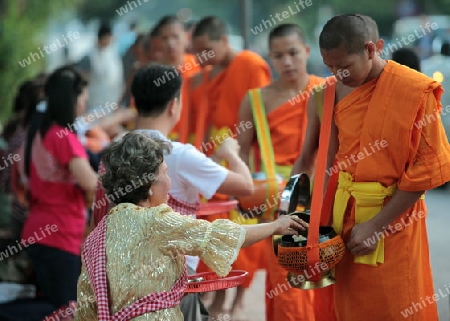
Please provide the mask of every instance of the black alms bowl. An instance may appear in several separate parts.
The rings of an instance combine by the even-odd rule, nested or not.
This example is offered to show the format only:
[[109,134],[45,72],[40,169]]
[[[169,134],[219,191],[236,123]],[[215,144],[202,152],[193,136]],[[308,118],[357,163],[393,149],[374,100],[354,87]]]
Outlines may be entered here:
[[[299,236],[286,235],[282,236],[279,245],[285,247],[302,247],[307,245],[307,241],[308,231],[299,231],[299,235],[304,237],[300,241],[296,240]],[[337,234],[331,226],[319,226],[319,243],[322,243],[331,239],[337,236]],[[310,219],[310,210],[300,212],[295,212],[288,215],[296,215],[305,222],[309,223]]]

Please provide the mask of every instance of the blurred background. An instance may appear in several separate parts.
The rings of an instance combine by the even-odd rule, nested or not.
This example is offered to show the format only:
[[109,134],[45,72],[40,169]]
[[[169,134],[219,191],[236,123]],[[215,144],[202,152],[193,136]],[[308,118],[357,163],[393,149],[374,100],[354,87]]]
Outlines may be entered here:
[[[4,123],[10,113],[10,106],[17,87],[24,79],[31,77],[42,71],[50,71],[67,62],[76,62],[88,53],[95,44],[97,29],[101,21],[106,21],[113,25],[115,45],[122,56],[133,43],[137,32],[147,33],[162,15],[177,13],[184,21],[197,20],[204,16],[214,14],[226,20],[229,24],[232,43],[237,50],[248,48],[257,52],[267,58],[267,35],[270,28],[256,34],[254,28],[277,13],[288,10],[289,5],[296,12],[295,3],[301,9],[300,1],[282,0],[174,0],[167,1],[147,0],[137,0],[131,1],[115,0],[90,1],[86,0],[0,0],[0,7],[0,95],[2,99],[0,110],[0,123]],[[310,62],[310,72],[325,76],[328,72],[323,66],[318,48],[317,39],[322,26],[331,16],[341,13],[356,12],[372,16],[378,23],[381,37],[386,40],[386,46],[396,43],[402,36],[421,31],[420,25],[426,14],[430,22],[436,22],[439,28],[407,45],[416,49],[423,61],[440,53],[442,44],[450,39],[450,0],[379,0],[375,1],[311,0],[303,9],[282,21],[298,23],[305,29],[312,47]],[[56,50],[29,64],[18,63],[46,44],[53,43],[57,38],[62,43],[64,35],[68,43],[62,50]],[[445,66],[449,70],[450,64],[436,64],[435,60],[428,69],[426,62],[423,66],[424,72],[431,72],[442,81],[447,82]],[[77,39],[68,40],[67,32],[78,32],[81,36]],[[130,31],[130,25],[135,25],[135,29]]]
[[[419,57],[421,71],[441,83],[446,91],[442,97],[443,110],[441,114],[448,138],[450,135],[450,0],[271,0],[60,0],[0,0],[0,96],[2,100],[0,107],[0,132],[10,117],[19,86],[24,80],[32,78],[43,72],[48,73],[63,65],[74,64],[82,66],[89,55],[97,45],[97,36],[100,25],[105,22],[112,26],[114,49],[124,65],[130,68],[129,55],[140,34],[148,35],[159,19],[166,15],[176,14],[184,23],[195,22],[206,16],[215,15],[225,20],[229,27],[229,38],[234,49],[238,51],[249,49],[258,53],[269,62],[267,40],[269,31],[277,24],[269,25],[276,15],[286,11],[290,13],[281,23],[297,23],[304,29],[311,47],[311,53],[308,63],[309,72],[321,76],[328,76],[329,72],[323,64],[318,45],[318,38],[324,24],[334,15],[344,13],[359,13],[371,16],[378,24],[380,36],[386,43],[382,54],[385,59],[392,59],[392,53],[401,48],[411,48]],[[450,260],[443,253],[448,252],[447,245],[450,240],[448,229],[448,190],[440,189],[427,194],[430,215],[428,220],[430,235],[430,248],[436,289],[449,289]],[[262,275],[254,283],[248,299],[248,314],[263,321],[264,279]],[[446,295],[438,303],[440,320],[450,320],[449,299]],[[0,257],[0,285],[2,281],[2,271],[10,272],[11,267]],[[115,92],[97,90],[107,96]],[[0,205],[0,218],[8,216],[1,212],[4,208]],[[0,291],[0,305],[5,302]],[[1,227],[5,224],[0,221],[0,240],[2,236]],[[8,296],[14,290],[7,288]],[[103,77],[100,82],[105,83],[107,79]]]

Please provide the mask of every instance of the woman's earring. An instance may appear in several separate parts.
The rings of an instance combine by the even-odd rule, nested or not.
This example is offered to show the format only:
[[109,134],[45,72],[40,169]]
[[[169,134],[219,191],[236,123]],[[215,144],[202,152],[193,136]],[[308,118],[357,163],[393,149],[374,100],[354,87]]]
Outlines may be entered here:
[[150,196],[154,195],[153,194],[152,190],[150,189],[149,188],[148,195]]

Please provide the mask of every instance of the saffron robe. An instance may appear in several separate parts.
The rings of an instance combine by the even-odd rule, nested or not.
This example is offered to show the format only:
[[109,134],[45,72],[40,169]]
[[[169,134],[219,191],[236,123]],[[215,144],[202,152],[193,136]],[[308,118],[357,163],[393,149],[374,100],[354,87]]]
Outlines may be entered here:
[[169,136],[170,140],[175,140],[184,143],[188,143],[189,128],[190,116],[189,118],[191,108],[189,102],[189,79],[196,74],[201,71],[201,66],[194,55],[189,54],[185,54],[182,65],[178,68],[178,72],[179,72],[183,82],[181,88],[181,110],[180,119],[173,129]]
[[[315,290],[311,290],[307,291],[291,287],[287,280],[287,271],[280,266],[273,251],[272,238],[264,240],[265,248],[260,254],[263,260],[262,265],[267,269],[266,282],[266,321],[273,321],[281,320],[292,321],[314,321],[314,315],[315,311],[314,306]],[[307,122],[307,109],[308,99],[314,99],[314,97],[309,98],[309,96],[301,95],[300,99],[291,99],[278,107],[267,114],[267,118],[274,154],[275,162],[277,166],[292,166],[300,155],[306,132]],[[315,86],[324,82],[325,79],[310,74],[310,79],[307,88],[311,89]],[[254,146],[257,156],[259,153],[259,147],[256,141]],[[271,295],[275,293],[276,291],[278,295]]]
[[[450,180],[450,148],[439,116],[436,111],[441,108],[440,98],[442,94],[442,86],[424,75],[389,60],[381,75],[356,89],[338,103],[335,107],[335,121],[338,129],[339,149],[336,157],[339,170],[350,174],[355,182],[377,182],[387,187],[397,184],[396,189],[409,192],[428,190],[437,187]],[[432,297],[434,292],[425,219],[427,212],[424,200],[420,199],[391,223],[396,232],[383,235],[384,245],[384,262],[376,265],[356,263],[354,256],[348,251],[336,268],[335,301],[336,316],[339,321],[363,320],[368,321],[391,320],[405,320],[405,310],[421,303],[421,309],[414,310],[407,320],[438,320],[436,302],[423,302],[427,296]],[[343,214],[342,236],[347,243],[355,223],[355,199],[351,197]],[[358,157],[357,162],[349,161],[354,154],[363,153],[366,157]],[[424,120],[430,119],[429,115],[435,115],[434,120],[422,125]],[[333,227],[338,223],[334,214]],[[335,198],[335,209],[339,200]],[[384,202],[390,201],[388,196]]]

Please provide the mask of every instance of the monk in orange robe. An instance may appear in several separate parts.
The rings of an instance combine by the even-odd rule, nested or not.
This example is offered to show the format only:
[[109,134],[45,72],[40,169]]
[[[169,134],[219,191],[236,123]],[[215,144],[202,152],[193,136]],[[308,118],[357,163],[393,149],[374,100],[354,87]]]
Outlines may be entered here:
[[[213,154],[215,149],[223,141],[224,137],[230,136],[235,137],[239,131],[246,130],[246,123],[238,123],[239,109],[242,100],[248,90],[265,86],[270,82],[271,77],[270,68],[266,61],[256,53],[246,50],[237,53],[231,47],[228,40],[228,31],[225,23],[217,17],[207,17],[198,22],[192,35],[193,49],[197,56],[207,51],[209,57],[206,61],[206,65],[212,65],[212,69],[209,75],[209,79],[204,89],[203,95],[207,98],[207,114],[201,116],[209,121],[206,138],[202,143],[202,150],[208,155]],[[242,312],[236,310],[243,304],[243,289],[249,287],[258,264],[253,258],[253,253],[261,251],[263,247],[260,243],[241,252],[232,268],[249,271],[250,276],[242,287],[238,287],[238,294],[234,306],[234,319],[239,320]],[[223,306],[225,298],[225,291],[218,291],[209,312],[212,316],[225,313]],[[243,223],[236,211],[225,216]],[[204,270],[204,265],[200,264],[198,271]]]
[[[307,105],[308,123],[305,136],[305,142],[299,156],[292,169],[290,176],[297,174],[304,173],[313,178],[314,172],[315,160],[319,144],[319,138],[320,128],[323,111],[323,100],[318,105],[317,97],[318,93],[326,88],[327,84],[323,86],[317,87],[306,96],[310,98]],[[334,305],[334,286],[327,286],[329,287],[314,290],[315,293],[314,300],[315,320],[331,321],[336,319]],[[384,47],[384,40],[379,37],[378,27],[375,21],[370,16],[360,15],[366,22],[366,26],[367,30],[371,36],[371,40],[376,44],[378,54],[381,53]],[[344,85],[339,81],[336,85],[337,90],[336,101],[338,102],[355,89]],[[323,218],[320,225],[331,225],[329,218]],[[335,155],[331,153],[329,163],[334,161]]]
[[[190,105],[188,99],[188,79],[192,76],[201,71],[201,61],[207,57],[207,52],[200,53],[199,58],[194,55],[185,53],[185,51],[188,39],[184,29],[184,24],[175,16],[164,16],[158,23],[155,28],[158,37],[161,44],[162,54],[162,64],[175,66],[180,74],[183,80],[181,91],[181,96],[183,109],[182,109],[179,122],[176,125],[169,136],[169,138],[187,144],[189,132],[189,125]],[[159,80],[162,82],[170,81],[175,76],[168,73],[165,79]]]
[[[265,162],[270,162],[270,156],[259,152],[264,149],[261,143],[272,149],[274,165],[277,174],[287,180],[294,163],[300,154],[305,136],[307,121],[307,111],[306,106],[309,99],[309,91],[316,85],[323,83],[325,79],[307,73],[306,65],[310,50],[302,30],[296,24],[282,24],[271,31],[269,35],[269,42],[270,58],[274,67],[279,75],[279,79],[264,88],[253,90],[246,97],[242,103],[240,111],[240,121],[252,122],[252,128],[239,134],[238,141],[241,146],[241,156],[247,164],[251,163],[250,158],[251,148],[254,152],[255,159],[265,158]],[[292,288],[287,281],[287,271],[279,265],[273,251],[272,238],[268,238],[263,252],[259,253],[266,266],[266,321],[282,320],[291,321],[314,321],[314,290],[308,291]],[[260,95],[261,101],[260,108],[264,110],[267,118],[267,127],[270,134],[270,141],[257,141],[257,133],[265,130],[259,126],[250,104],[255,104],[255,94]],[[261,168],[260,162],[255,162],[255,168]]]
[[[442,107],[440,100],[443,90],[440,84],[420,73],[391,61],[385,61],[376,54],[376,47],[366,32],[364,19],[358,15],[342,15],[334,17],[325,24],[319,38],[320,51],[324,62],[335,75],[339,69],[346,68],[351,72],[341,80],[345,86],[356,88],[334,105],[334,120],[338,135],[330,141],[337,141],[335,164],[327,171],[339,175],[335,190],[332,218],[334,229],[342,236],[347,248],[346,254],[336,267],[335,302],[337,320],[365,320],[369,321],[388,320],[438,320],[437,309],[430,262],[426,222],[427,211],[424,200],[426,191],[450,181],[450,149],[439,113]],[[336,87],[336,96],[341,96],[340,88]]]

